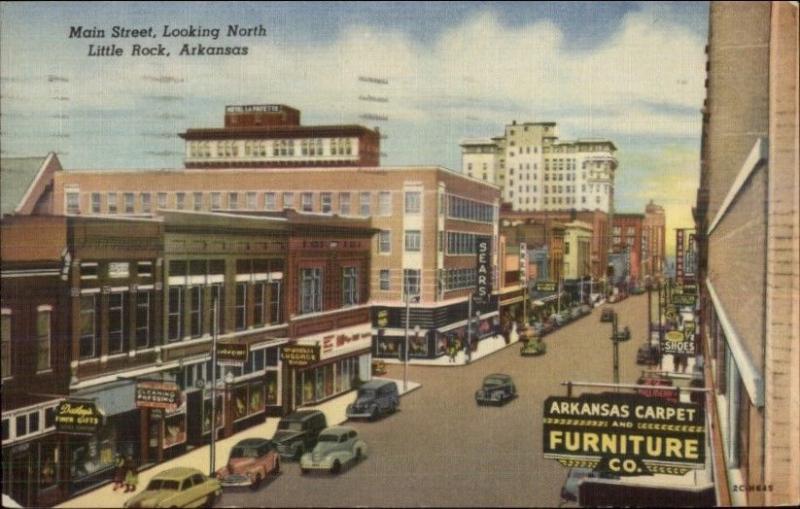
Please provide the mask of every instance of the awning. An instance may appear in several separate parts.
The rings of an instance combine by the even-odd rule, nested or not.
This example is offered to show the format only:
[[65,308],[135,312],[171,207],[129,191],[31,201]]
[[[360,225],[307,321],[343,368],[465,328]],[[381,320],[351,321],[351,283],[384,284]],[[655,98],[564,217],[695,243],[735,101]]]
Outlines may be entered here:
[[67,400],[71,398],[93,400],[99,409],[107,416],[111,416],[135,410],[137,407],[135,403],[135,393],[136,383],[132,380],[120,380],[88,389],[75,392],[66,397]]

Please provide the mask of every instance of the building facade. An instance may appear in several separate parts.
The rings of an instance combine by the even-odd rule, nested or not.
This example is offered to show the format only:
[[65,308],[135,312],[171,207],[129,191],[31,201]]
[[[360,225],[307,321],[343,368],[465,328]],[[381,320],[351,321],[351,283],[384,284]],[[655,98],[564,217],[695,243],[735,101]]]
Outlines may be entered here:
[[380,158],[380,132],[356,125],[303,126],[300,122],[300,111],[285,105],[268,104],[264,105],[234,105],[226,107],[224,128],[192,128],[179,135],[186,141],[184,163],[186,168],[243,168],[378,166]]
[[651,277],[653,281],[660,280],[666,269],[665,262],[666,250],[665,246],[666,234],[666,218],[664,208],[656,204],[651,200],[645,207],[644,220],[642,230],[642,249],[641,253],[642,257],[642,275]]
[[630,269],[627,272],[628,283],[634,285],[639,285],[642,281],[643,268],[642,267],[644,244],[643,238],[644,234],[644,229],[645,215],[634,213],[615,213],[613,217],[612,240],[612,251],[615,253],[626,253],[626,263]]
[[798,293],[800,274],[798,219],[798,7],[796,2],[713,2],[710,9],[707,73],[701,152],[701,176],[697,204],[694,210],[699,248],[702,326],[706,364],[706,384],[714,390],[709,400],[714,472],[720,505],[800,505],[800,352]]
[[558,140],[558,127],[555,122],[518,123],[514,121],[505,127],[504,136],[488,139],[470,139],[462,142],[462,173],[496,184],[502,188],[502,201],[511,204],[513,210],[530,211],[557,210],[599,210],[607,213],[613,209],[614,179],[617,166],[616,147],[609,139],[581,139],[573,141]]
[[563,272],[565,280],[581,280],[586,277],[591,277],[591,250],[592,228],[589,224],[579,221],[572,221],[564,225],[565,230],[564,247],[564,268]]

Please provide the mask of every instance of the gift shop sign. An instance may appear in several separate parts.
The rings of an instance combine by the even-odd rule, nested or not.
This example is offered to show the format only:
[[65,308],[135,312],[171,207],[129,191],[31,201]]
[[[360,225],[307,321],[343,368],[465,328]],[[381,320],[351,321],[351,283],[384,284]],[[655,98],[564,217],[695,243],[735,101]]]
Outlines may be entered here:
[[370,349],[372,345],[372,330],[369,322],[359,326],[344,328],[327,333],[303,337],[296,340],[297,345],[314,346],[319,347],[319,360],[322,360],[361,350]]
[[180,406],[181,402],[180,390],[177,384],[168,382],[154,382],[144,381],[136,383],[136,397],[135,395],[136,406],[140,408],[151,408],[162,409],[168,411],[174,411]]
[[80,402],[67,400],[60,403],[56,409],[55,420],[56,431],[59,433],[74,434],[96,434],[103,422],[103,414],[93,402]]
[[604,393],[600,394],[585,394],[578,397],[550,397],[544,402],[543,447],[544,457],[557,460],[566,466],[589,468],[621,476],[635,476],[660,474],[683,475],[691,469],[703,469],[705,464],[705,422],[703,410],[699,405],[673,402],[634,394]]

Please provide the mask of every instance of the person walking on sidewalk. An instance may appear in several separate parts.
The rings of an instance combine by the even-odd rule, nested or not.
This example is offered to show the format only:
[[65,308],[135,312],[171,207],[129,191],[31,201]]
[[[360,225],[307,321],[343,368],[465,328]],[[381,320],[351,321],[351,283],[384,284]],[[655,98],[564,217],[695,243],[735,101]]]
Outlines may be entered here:
[[131,455],[127,455],[125,461],[125,488],[124,492],[132,492],[136,491],[138,482],[138,474],[136,465],[132,459]]
[[124,482],[125,478],[125,458],[119,453],[117,453],[115,459],[115,467],[113,479],[113,491],[117,491],[117,489],[121,488]]

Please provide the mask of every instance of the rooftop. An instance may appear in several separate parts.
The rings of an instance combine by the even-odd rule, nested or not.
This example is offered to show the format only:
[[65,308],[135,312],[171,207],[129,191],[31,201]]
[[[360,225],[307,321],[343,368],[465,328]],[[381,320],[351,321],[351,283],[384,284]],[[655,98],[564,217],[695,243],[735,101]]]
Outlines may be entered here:
[[0,215],[13,214],[23,201],[27,193],[45,166],[49,156],[6,158],[0,159]]

